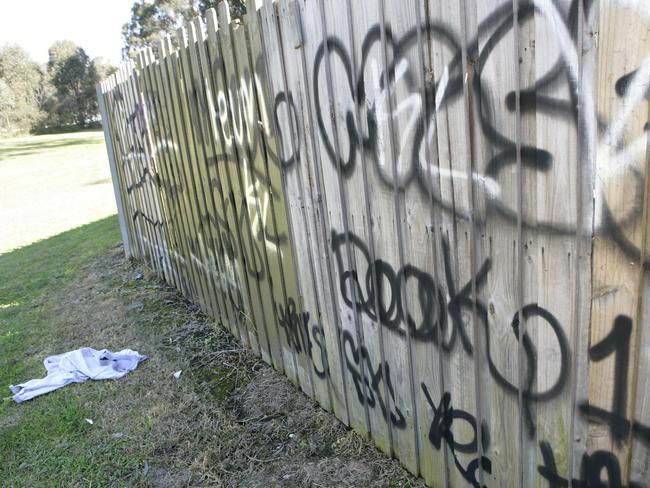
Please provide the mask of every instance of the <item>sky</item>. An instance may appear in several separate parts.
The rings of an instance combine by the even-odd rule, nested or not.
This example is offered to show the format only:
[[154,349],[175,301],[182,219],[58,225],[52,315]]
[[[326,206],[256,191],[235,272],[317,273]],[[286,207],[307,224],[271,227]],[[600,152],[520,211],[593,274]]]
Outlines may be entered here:
[[66,39],[71,40],[84,49],[91,58],[102,56],[117,65],[121,59],[122,40],[121,35],[121,26],[130,20],[130,10],[135,0],[0,0],[0,46],[10,43],[20,44],[36,62],[46,62],[48,58],[48,49],[55,41]]

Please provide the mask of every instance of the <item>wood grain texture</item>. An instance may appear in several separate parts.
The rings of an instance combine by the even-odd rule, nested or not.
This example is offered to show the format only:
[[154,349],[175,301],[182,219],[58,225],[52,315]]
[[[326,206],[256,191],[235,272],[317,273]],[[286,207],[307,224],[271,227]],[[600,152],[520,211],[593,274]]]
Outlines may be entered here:
[[[595,409],[601,409],[621,418],[633,420],[635,416],[634,382],[636,378],[640,331],[643,324],[637,321],[639,275],[642,269],[639,252],[643,243],[644,221],[645,183],[645,168],[647,141],[644,127],[648,121],[647,103],[644,99],[648,80],[641,81],[648,69],[650,49],[650,33],[648,29],[648,19],[635,13],[641,2],[626,3],[614,1],[600,7],[598,79],[596,109],[605,126],[596,150],[597,177],[595,193],[597,234],[593,244],[592,298],[589,377],[589,404],[592,418],[598,416]],[[590,424],[587,446],[589,452],[599,450],[612,452],[618,460],[623,482],[630,477],[631,440],[635,433],[622,428],[613,430],[606,416]],[[633,45],[624,42],[618,34],[623,27],[635,40]],[[611,241],[613,235],[619,242],[624,239],[635,252],[631,252]],[[621,77],[635,71],[623,91],[620,83]],[[632,213],[638,217],[625,224],[621,222]]]
[[322,406],[433,487],[604,486],[647,486],[650,473],[650,335],[648,331],[649,189],[650,8],[643,0],[461,0],[256,0],[240,23],[230,20],[227,2],[181,27],[176,34],[139,53],[97,88],[128,252],[192,300]]

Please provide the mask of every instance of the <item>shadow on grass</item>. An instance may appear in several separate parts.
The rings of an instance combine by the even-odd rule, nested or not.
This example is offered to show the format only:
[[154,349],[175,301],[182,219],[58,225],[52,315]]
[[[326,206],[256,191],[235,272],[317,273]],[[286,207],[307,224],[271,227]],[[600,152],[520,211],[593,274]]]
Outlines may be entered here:
[[57,139],[43,142],[33,141],[2,145],[0,143],[0,161],[7,160],[23,156],[27,156],[51,149],[56,149],[71,146],[104,144],[104,139],[96,137],[87,137],[83,138]]
[[99,185],[108,184],[112,183],[112,179],[110,178],[104,178],[102,179],[94,180],[85,184],[84,186],[92,186]]
[[120,239],[119,227],[116,214],[97,221],[75,228],[54,236],[5,253],[0,253],[0,334],[2,334],[2,315],[4,311],[13,308],[10,304],[35,298],[49,287],[66,278],[85,260],[119,243]]

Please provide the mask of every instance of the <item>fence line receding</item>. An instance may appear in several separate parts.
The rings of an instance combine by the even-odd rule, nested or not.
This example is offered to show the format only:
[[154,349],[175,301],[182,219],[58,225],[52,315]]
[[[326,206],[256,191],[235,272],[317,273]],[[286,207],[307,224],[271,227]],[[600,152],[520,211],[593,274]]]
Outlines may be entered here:
[[242,24],[231,20],[226,2],[127,62],[97,88],[127,254],[145,263],[317,402],[433,486],[650,486],[650,282],[647,271],[650,242],[648,153],[650,72],[650,8],[645,0],[284,0],[252,3]]

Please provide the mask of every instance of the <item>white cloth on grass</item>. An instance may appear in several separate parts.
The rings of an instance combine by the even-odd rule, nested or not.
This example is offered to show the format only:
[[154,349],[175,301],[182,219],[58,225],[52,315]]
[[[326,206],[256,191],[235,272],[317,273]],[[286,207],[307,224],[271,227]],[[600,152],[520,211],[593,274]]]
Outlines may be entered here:
[[125,349],[115,353],[105,349],[99,350],[85,347],[62,354],[50,356],[45,359],[44,364],[47,371],[47,377],[39,379],[34,379],[18,385],[9,385],[10,390],[13,394],[12,398],[17,404],[52,391],[72,383],[79,383],[88,380],[119,379],[137,367],[140,362],[149,358],[130,349]]

